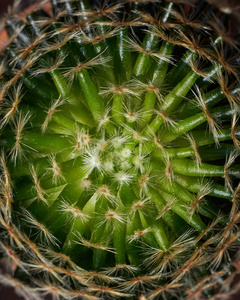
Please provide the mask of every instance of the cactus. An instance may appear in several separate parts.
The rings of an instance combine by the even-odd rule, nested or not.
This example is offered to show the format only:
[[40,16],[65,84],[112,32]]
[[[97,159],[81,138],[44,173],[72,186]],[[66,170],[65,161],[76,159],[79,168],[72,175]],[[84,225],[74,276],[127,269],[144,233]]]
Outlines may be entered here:
[[12,13],[3,21],[11,39],[0,64],[1,131],[1,178],[0,217],[1,235],[0,250],[9,272],[0,274],[1,283],[15,287],[18,293],[28,299],[40,299],[49,293],[55,299],[199,299],[222,299],[234,290],[233,279],[240,269],[239,259],[240,235],[238,231],[239,218],[240,166],[238,157],[240,144],[239,109],[239,43],[227,34],[228,15],[202,0],[192,7],[163,0],[114,1],[56,0],[52,2],[53,15],[47,15],[40,6],[23,20]]

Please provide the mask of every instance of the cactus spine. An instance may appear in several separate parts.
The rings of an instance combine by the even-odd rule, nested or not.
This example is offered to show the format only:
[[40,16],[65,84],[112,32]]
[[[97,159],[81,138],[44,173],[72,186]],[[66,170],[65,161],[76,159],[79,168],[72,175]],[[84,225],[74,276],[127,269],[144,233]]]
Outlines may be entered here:
[[239,270],[239,218],[240,166],[238,157],[240,129],[238,124],[239,112],[239,45],[224,32],[221,25],[227,26],[227,16],[203,0],[193,7],[168,1],[93,1],[52,1],[53,16],[46,15],[40,6],[23,21],[12,13],[5,21],[5,26],[12,39],[6,50],[0,66],[1,82],[0,96],[1,100],[1,175],[0,222],[2,239],[0,248],[10,272],[0,275],[2,283],[12,286],[27,299],[41,299],[42,295],[50,294],[56,299],[136,299],[141,296],[150,299],[202,299],[214,297],[218,299],[231,290],[233,277]]

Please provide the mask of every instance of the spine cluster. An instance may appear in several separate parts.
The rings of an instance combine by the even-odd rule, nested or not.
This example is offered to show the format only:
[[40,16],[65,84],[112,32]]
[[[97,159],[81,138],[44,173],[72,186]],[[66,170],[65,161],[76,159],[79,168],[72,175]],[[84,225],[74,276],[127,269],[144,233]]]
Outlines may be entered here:
[[239,157],[240,137],[239,116],[239,44],[227,34],[228,16],[206,2],[201,1],[193,7],[173,1],[102,1],[70,0],[66,1],[52,0],[52,16],[46,14],[41,5],[23,19],[11,13],[4,22],[11,39],[0,65],[0,131],[1,137],[0,176],[0,249],[8,270],[6,274],[0,274],[0,282],[15,287],[18,293],[28,299],[38,299],[50,293],[54,299],[136,299],[143,296],[149,299],[221,299],[234,291],[232,282],[239,269],[239,220],[240,168]]

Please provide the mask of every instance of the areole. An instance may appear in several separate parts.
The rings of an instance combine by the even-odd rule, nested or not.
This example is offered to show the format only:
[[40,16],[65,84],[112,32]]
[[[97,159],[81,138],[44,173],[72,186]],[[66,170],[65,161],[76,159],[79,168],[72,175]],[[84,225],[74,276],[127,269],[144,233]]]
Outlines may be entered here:
[[0,68],[1,101],[0,142],[2,150],[0,159],[1,173],[0,223],[2,240],[0,246],[2,254],[11,274],[0,274],[0,281],[13,287],[27,299],[40,299],[48,293],[57,299],[138,299],[141,295],[149,299],[201,299],[222,296],[234,290],[233,278],[239,271],[239,195],[240,191],[239,136],[239,44],[222,30],[223,24],[227,28],[227,15],[203,0],[193,6],[166,1],[72,1],[52,1],[53,15],[49,16],[39,7],[26,17],[26,23],[13,14],[6,18],[5,26],[12,40],[5,52]]

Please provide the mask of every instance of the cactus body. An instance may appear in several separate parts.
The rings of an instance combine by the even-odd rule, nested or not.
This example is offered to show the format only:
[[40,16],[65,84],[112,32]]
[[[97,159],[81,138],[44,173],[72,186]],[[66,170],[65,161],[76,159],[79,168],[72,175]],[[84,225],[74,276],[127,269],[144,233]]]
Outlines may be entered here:
[[57,299],[137,299],[141,296],[150,299],[204,299],[230,292],[234,276],[239,270],[239,218],[240,166],[238,157],[240,129],[238,124],[239,108],[239,70],[238,45],[223,32],[220,25],[227,23],[225,14],[219,12],[204,1],[193,7],[166,1],[107,1],[99,2],[79,0],[75,1],[52,1],[53,15],[49,16],[40,8],[27,16],[25,22],[13,15],[7,18],[5,26],[12,38],[1,63],[1,159],[1,175],[0,222],[2,239],[0,246],[10,272],[0,276],[3,283],[14,286],[20,294],[28,298],[38,299],[43,295],[50,294]]

